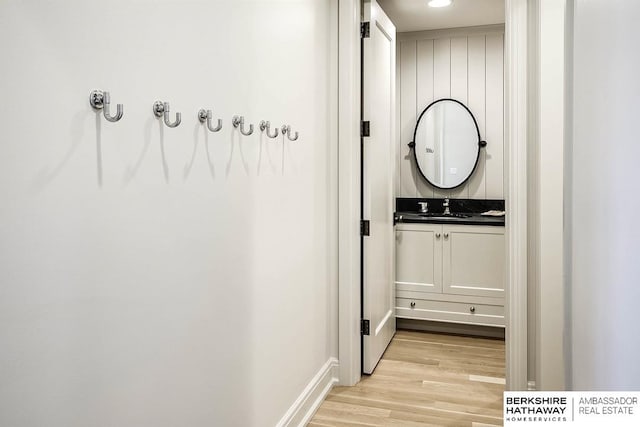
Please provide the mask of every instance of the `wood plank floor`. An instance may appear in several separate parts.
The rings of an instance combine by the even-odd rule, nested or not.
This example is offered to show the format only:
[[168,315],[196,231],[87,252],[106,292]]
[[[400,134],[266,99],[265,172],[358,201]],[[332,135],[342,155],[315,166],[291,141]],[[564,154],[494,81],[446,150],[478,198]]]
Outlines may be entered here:
[[455,336],[409,331],[398,331],[373,374],[365,377],[355,387],[334,387],[307,426],[315,427],[380,426],[461,426],[478,427],[502,425],[502,405],[505,369],[505,352],[504,341],[491,339]]

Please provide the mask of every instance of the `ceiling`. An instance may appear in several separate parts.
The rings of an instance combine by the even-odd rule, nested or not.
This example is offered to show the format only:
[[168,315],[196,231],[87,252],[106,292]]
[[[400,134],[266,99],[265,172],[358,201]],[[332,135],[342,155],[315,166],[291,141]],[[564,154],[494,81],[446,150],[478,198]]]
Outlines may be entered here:
[[504,23],[504,0],[453,0],[452,5],[442,8],[427,7],[428,0],[377,0],[379,4],[396,26],[398,32],[416,31],[463,27]]

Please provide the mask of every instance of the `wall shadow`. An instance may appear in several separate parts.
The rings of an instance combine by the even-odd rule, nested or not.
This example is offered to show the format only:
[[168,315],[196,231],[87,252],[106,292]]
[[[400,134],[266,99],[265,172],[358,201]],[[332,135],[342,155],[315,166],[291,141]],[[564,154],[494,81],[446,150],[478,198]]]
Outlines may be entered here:
[[102,141],[101,122],[100,115],[96,114],[95,122],[96,136],[96,155],[97,169],[96,167],[97,175],[97,181],[98,187],[102,188],[103,182],[103,172],[102,149]]
[[231,170],[233,160],[235,141],[234,135],[237,135],[237,139],[238,151],[240,158],[241,163],[245,172],[245,174],[249,175],[249,167],[244,154],[242,146],[243,146],[243,137],[239,131],[232,131],[230,134],[231,146],[227,163],[226,170],[226,177],[229,177]]
[[198,137],[200,129],[204,128],[205,136],[206,137],[207,128],[198,123],[194,125],[193,138],[193,147],[191,155],[189,162],[184,166],[183,175],[185,181],[187,180],[190,174],[194,164],[198,146],[199,142],[199,137]]
[[159,130],[159,142],[161,154],[162,166],[163,170],[163,174],[166,183],[170,183],[169,172],[169,167],[166,159],[165,146],[165,129],[164,124],[162,120],[158,120]]
[[144,140],[142,148],[134,165],[126,168],[124,179],[123,181],[125,185],[129,184],[137,174],[142,163],[148,152],[149,148],[151,144],[151,130],[153,123],[156,119],[150,117],[145,124],[143,138]]
[[215,165],[212,159],[209,146],[209,133],[205,130],[204,144],[208,165],[209,171],[212,178],[215,181],[216,174],[215,169]]
[[[88,113],[85,111],[80,111],[72,117],[70,125],[70,144],[65,153],[57,163],[52,167],[45,166],[39,171],[34,179],[31,189],[35,192],[41,191],[56,179],[77,150],[81,143],[84,135],[84,130],[85,122]],[[98,111],[94,113],[96,117],[96,123],[98,123],[101,112]],[[96,124],[97,129],[99,124]]]

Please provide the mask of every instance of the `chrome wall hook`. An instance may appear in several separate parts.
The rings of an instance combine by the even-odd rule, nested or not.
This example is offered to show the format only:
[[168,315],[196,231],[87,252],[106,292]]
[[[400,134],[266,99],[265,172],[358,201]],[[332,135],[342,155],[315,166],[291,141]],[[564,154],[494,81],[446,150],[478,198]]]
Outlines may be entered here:
[[181,113],[177,111],[175,121],[171,124],[169,117],[170,106],[168,102],[156,101],[153,105],[153,111],[155,116],[159,118],[164,116],[164,122],[167,127],[173,128],[178,126],[181,122]]
[[244,116],[234,116],[232,120],[232,124],[235,128],[239,128],[239,130],[243,135],[248,136],[252,134],[253,132],[253,126],[251,123],[249,126],[249,130],[247,131],[244,130]]
[[291,126],[289,125],[283,125],[281,128],[281,130],[282,134],[287,136],[287,138],[291,141],[295,141],[297,140],[299,135],[297,131],[295,133],[293,139],[291,136]]
[[200,109],[198,112],[198,118],[201,124],[206,122],[207,129],[212,132],[219,132],[222,128],[222,120],[220,119],[217,120],[218,124],[214,129],[211,124],[212,116],[212,110],[208,110]]
[[110,96],[109,92],[105,91],[97,90],[93,90],[90,94],[89,102],[92,107],[97,110],[102,109],[104,118],[111,122],[116,122],[120,120],[123,116],[123,104],[116,104],[116,113],[114,117],[110,113]]
[[266,135],[270,138],[275,138],[278,136],[279,132],[278,128],[276,127],[273,134],[271,134],[270,129],[270,121],[264,121],[264,120],[260,122],[259,126],[261,131],[264,132],[266,131]]

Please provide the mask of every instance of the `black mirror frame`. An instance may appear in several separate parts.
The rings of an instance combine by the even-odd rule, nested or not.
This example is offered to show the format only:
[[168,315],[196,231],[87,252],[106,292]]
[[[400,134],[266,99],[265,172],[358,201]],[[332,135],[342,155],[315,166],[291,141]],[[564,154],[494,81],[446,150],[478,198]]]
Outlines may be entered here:
[[[457,188],[467,183],[477,168],[480,156],[480,149],[487,146],[487,142],[481,139],[479,127],[474,115],[465,104],[455,99],[449,98],[441,98],[430,103],[422,112],[418,118],[414,129],[413,140],[408,145],[413,151],[414,159],[417,168],[421,176],[426,180],[428,184],[438,189],[449,190]],[[473,167],[466,178],[457,185],[452,187],[443,187],[435,184],[428,179],[423,172],[418,162],[417,155],[415,148],[415,142],[418,126],[424,114],[433,106],[438,103],[445,101],[452,101],[459,104],[469,113],[474,123],[476,129],[478,140],[478,147],[476,159]]]

